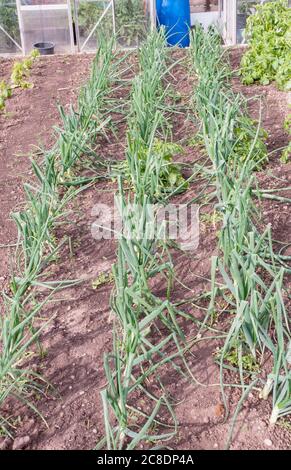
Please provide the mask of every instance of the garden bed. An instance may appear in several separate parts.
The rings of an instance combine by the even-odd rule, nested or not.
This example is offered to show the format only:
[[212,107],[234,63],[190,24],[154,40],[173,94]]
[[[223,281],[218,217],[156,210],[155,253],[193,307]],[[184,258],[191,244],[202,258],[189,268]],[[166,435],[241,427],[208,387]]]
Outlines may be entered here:
[[[103,273],[109,273],[115,260],[115,244],[113,240],[97,241],[92,238],[90,228],[93,221],[92,208],[97,203],[113,204],[113,196],[117,183],[109,180],[97,183],[79,194],[70,205],[71,211],[65,225],[57,229],[58,240],[69,236],[71,241],[62,247],[58,260],[47,269],[53,279],[82,279],[83,283],[57,293],[56,297],[63,300],[49,302],[42,313],[42,321],[52,319],[41,336],[41,355],[36,354],[33,360],[36,369],[56,390],[47,389],[46,394],[33,397],[35,405],[46,420],[47,425],[28,408],[11,403],[5,413],[15,415],[15,436],[28,438],[26,447],[30,449],[92,449],[103,434],[103,418],[100,391],[106,385],[103,368],[103,354],[110,351],[112,339],[112,319],[110,315],[109,302],[112,283],[106,281],[94,289],[92,284]],[[27,154],[35,145],[49,147],[53,141],[52,127],[58,124],[57,102],[66,105],[74,103],[79,86],[87,77],[92,57],[85,55],[40,59],[33,68],[31,76],[34,87],[30,90],[18,90],[7,102],[7,117],[0,115],[1,222],[2,230],[1,244],[15,244],[16,231],[9,213],[24,205],[22,183],[31,179],[30,163]],[[210,386],[219,383],[219,368],[214,362],[214,353],[221,343],[211,339],[195,346],[188,362],[194,377],[206,386],[193,385],[174,373],[167,372],[166,386],[177,402],[176,411],[179,427],[178,434],[169,445],[175,449],[222,449],[226,443],[230,421],[225,422],[219,386]],[[283,419],[273,428],[267,426],[272,404],[260,400],[257,392],[251,392],[238,418],[231,449],[286,449],[290,447],[291,427],[290,418]],[[175,301],[191,297],[208,290],[212,255],[217,254],[217,232],[219,224],[207,216],[214,208],[207,205],[202,211],[199,247],[193,256],[178,252],[174,255],[176,276],[187,288],[176,281],[173,291]],[[268,132],[268,150],[273,151],[288,144],[288,136],[283,130],[283,124],[288,112],[287,95],[272,86],[242,86],[236,78],[232,86],[250,98],[262,96],[262,125]],[[263,200],[262,204],[264,224],[272,223],[274,239],[287,241],[291,238],[290,208],[280,202]],[[197,130],[194,124],[186,119],[188,110],[174,118],[173,140],[182,144],[185,151],[176,159],[188,163],[203,161],[203,154],[190,143]],[[260,186],[266,188],[291,186],[291,164],[281,164],[278,152],[273,152],[269,162],[258,176]],[[117,137],[98,141],[98,151],[107,158],[124,158],[125,128],[122,122],[117,127]],[[187,75],[186,63],[173,69],[173,87],[180,95],[181,103],[187,107],[192,93],[193,80]],[[12,248],[1,248],[0,286],[8,293]],[[197,195],[203,187],[194,182],[186,193],[176,197],[177,201],[189,200]],[[260,100],[250,100],[249,107],[252,118],[259,118]],[[187,312],[199,319],[203,318],[203,311],[190,302],[186,306]],[[0,61],[0,79],[9,77],[10,61]],[[239,398],[239,393],[236,389],[227,395],[232,413]],[[237,67],[242,50],[236,48],[232,55],[233,68]],[[160,297],[165,296],[165,286],[162,282],[155,285],[155,292]],[[185,322],[187,336],[192,337],[196,327]],[[217,317],[214,325],[219,329],[224,326],[224,319]],[[2,438],[2,446],[13,447],[13,441]]]

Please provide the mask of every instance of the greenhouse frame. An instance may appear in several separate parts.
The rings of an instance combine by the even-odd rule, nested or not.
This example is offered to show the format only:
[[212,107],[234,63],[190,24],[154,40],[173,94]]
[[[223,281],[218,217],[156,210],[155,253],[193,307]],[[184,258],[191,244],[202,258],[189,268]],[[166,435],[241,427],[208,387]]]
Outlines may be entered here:
[[[115,33],[117,37],[117,45],[122,48],[135,47],[145,38],[148,29],[156,26],[155,0],[103,0],[0,0],[0,54],[28,54],[33,48],[33,44],[42,41],[50,41],[56,45],[55,52],[60,53],[69,53],[89,51],[95,51],[97,43],[97,37],[99,33],[110,36]],[[216,0],[212,1],[196,0],[191,0],[191,25],[200,22],[207,28],[210,24],[218,24],[223,31],[224,40],[227,45],[231,45],[244,42],[244,30],[247,16],[251,13],[254,5],[261,2],[246,0]]]

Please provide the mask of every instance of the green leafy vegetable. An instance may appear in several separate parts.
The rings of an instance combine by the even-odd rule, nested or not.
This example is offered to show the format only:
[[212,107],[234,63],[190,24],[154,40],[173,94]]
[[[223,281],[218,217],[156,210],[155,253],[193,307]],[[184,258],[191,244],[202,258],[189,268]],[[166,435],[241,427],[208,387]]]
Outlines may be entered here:
[[[178,164],[173,161],[173,157],[178,154],[183,152],[183,148],[177,144],[156,139],[153,145],[151,152],[155,160],[161,161],[161,166],[159,172],[158,186],[156,188],[156,196],[165,192],[171,191],[175,188],[179,188],[179,192],[183,192],[188,188],[189,184],[182,175]],[[131,179],[131,172],[127,160],[126,160],[116,165],[117,174],[122,174],[129,182]],[[147,165],[146,161],[148,156],[148,150],[146,146],[144,146],[139,150],[138,156],[140,163],[141,174],[144,174]]]
[[247,21],[246,36],[249,44],[249,48],[242,58],[241,65],[242,82],[248,85],[257,81],[263,85],[268,85],[270,82],[275,80],[279,88],[283,90],[291,90],[291,50],[290,46],[291,36],[291,10],[288,6],[288,2],[284,0],[273,2],[265,3],[256,7],[256,13],[250,16]]
[[9,85],[3,80],[1,81],[0,82],[0,111],[4,109],[5,107],[5,101],[9,98],[11,97],[11,89]]
[[37,50],[33,50],[30,55],[23,60],[24,61],[15,62],[12,69],[11,80],[12,84],[16,87],[25,88],[32,88],[33,84],[30,82],[28,80],[30,74],[30,70],[35,59],[40,55]]

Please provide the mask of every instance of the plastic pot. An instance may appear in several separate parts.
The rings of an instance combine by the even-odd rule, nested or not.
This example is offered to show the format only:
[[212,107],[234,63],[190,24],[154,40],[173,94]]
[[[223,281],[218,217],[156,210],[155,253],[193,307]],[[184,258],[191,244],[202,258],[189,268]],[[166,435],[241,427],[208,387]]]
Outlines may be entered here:
[[40,42],[34,44],[33,47],[39,51],[40,55],[50,55],[54,54],[54,50],[55,44],[51,42]]

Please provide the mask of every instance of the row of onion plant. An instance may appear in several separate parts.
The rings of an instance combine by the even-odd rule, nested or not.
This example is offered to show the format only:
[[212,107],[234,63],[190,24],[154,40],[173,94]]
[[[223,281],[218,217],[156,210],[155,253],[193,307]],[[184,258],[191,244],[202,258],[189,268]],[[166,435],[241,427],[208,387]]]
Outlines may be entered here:
[[[157,446],[157,441],[166,441],[175,435],[177,427],[172,400],[163,383],[162,374],[171,367],[185,376],[185,368],[180,364],[184,361],[185,339],[179,324],[179,314],[169,300],[173,272],[173,266],[167,245],[165,227],[161,226],[153,232],[158,210],[154,203],[163,204],[164,198],[186,183],[174,163],[164,158],[164,150],[170,137],[169,108],[166,101],[168,87],[166,77],[174,63],[169,63],[163,29],[151,33],[139,52],[140,71],[134,79],[132,85],[127,138],[126,159],[118,168],[118,189],[116,200],[122,222],[122,230],[118,233],[117,262],[113,265],[114,285],[111,300],[111,309],[114,314],[113,351],[105,355],[104,364],[107,386],[101,393],[104,413],[105,436],[98,444],[97,448],[132,450],[146,444]],[[152,289],[153,281],[159,277],[164,279],[168,287],[163,301]],[[176,173],[175,187],[169,187],[167,177],[171,171]],[[155,392],[146,385],[155,379],[160,392]],[[179,358],[180,365],[175,362]]]
[[[221,213],[222,223],[219,238],[220,255],[213,258],[212,265],[212,293],[208,316],[214,312],[218,295],[227,303],[231,321],[220,357],[220,377],[223,399],[227,411],[227,402],[224,390],[224,369],[227,365],[227,357],[231,352],[236,356],[242,389],[242,399],[260,379],[258,375],[251,376],[244,360],[249,354],[256,363],[262,363],[268,357],[273,357],[273,367],[260,396],[265,398],[273,391],[273,411],[270,420],[274,424],[279,417],[291,412],[290,331],[290,320],[287,315],[284,299],[284,275],[291,270],[288,264],[289,258],[274,252],[270,225],[261,231],[258,226],[260,212],[254,203],[254,197],[260,195],[254,171],[262,166],[267,157],[267,153],[261,138],[262,132],[259,124],[255,126],[248,116],[246,99],[232,91],[230,81],[232,73],[226,57],[226,51],[222,48],[219,35],[214,29],[206,32],[197,25],[191,35],[190,59],[197,78],[194,91],[195,109],[201,123],[204,142],[207,153],[212,163],[212,175],[215,182],[217,202],[215,208]],[[218,284],[218,280],[223,282],[224,287]],[[244,136],[248,136],[247,143]]]
[[[54,235],[54,229],[63,220],[68,203],[81,190],[71,187],[65,191],[62,185],[72,180],[72,172],[79,162],[80,166],[94,156],[93,146],[98,135],[104,134],[110,122],[111,100],[111,93],[117,82],[120,59],[113,49],[113,42],[101,43],[93,63],[90,78],[81,89],[76,109],[71,107],[68,114],[60,107],[61,126],[57,130],[57,140],[52,149],[43,151],[42,161],[31,160],[34,177],[33,182],[23,184],[26,197],[26,209],[12,214],[18,230],[18,240],[16,252],[16,267],[10,282],[10,294],[4,293],[5,311],[1,313],[0,397],[0,407],[4,406],[8,398],[13,397],[25,402],[36,411],[30,399],[35,390],[43,390],[39,383],[40,377],[27,365],[29,357],[33,354],[32,345],[44,327],[35,326],[35,319],[55,292],[77,282],[73,280],[59,281],[48,281],[44,271],[46,266],[54,259],[60,247]],[[12,431],[10,418],[0,413],[0,429],[8,433]]]

